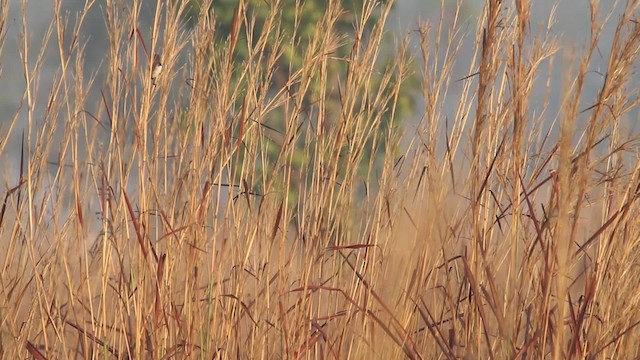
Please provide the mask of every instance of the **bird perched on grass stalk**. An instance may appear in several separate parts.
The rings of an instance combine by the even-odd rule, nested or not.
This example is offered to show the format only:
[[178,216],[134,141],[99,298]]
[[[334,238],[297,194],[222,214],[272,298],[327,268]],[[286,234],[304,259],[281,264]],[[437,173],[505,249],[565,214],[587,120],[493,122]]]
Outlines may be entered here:
[[159,54],[154,54],[152,67],[152,71],[151,75],[152,83],[155,87],[157,79],[160,74],[162,70],[162,66],[161,59]]

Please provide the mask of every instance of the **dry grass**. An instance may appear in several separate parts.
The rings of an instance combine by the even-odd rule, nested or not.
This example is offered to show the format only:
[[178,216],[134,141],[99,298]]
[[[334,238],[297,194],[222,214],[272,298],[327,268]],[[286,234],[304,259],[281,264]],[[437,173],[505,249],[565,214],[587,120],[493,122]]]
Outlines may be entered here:
[[[58,9],[46,41],[58,44],[58,53],[49,53],[25,36],[21,40],[26,85],[20,110],[0,124],[0,158],[20,164],[18,179],[6,175],[0,212],[0,353],[3,358],[257,359],[364,358],[454,359],[639,358],[640,328],[640,229],[638,199],[640,164],[636,160],[637,138],[624,127],[638,110],[637,83],[632,82],[640,51],[639,3],[630,1],[619,18],[602,12],[594,0],[591,39],[572,54],[558,47],[551,29],[530,24],[530,2],[487,0],[477,32],[473,59],[459,57],[464,36],[456,14],[434,28],[420,27],[420,72],[425,107],[420,123],[382,127],[384,118],[394,118],[399,91],[412,68],[405,41],[388,68],[379,69],[384,21],[390,9],[367,4],[353,36],[337,33],[334,24],[341,11],[333,1],[305,50],[281,35],[277,5],[261,32],[252,33],[252,15],[239,5],[230,38],[214,45],[215,20],[203,13],[192,32],[183,29],[179,20],[184,7],[169,5],[158,7],[152,29],[138,28],[138,0],[127,6],[107,2],[103,9],[109,36],[100,82],[83,77],[82,12],[74,25]],[[565,76],[559,111],[551,110],[548,97],[534,96],[535,90],[549,88],[558,65]],[[274,79],[276,59],[293,48],[306,59],[301,69],[291,68],[287,79]],[[44,56],[54,56],[60,64],[47,97],[38,88]],[[248,60],[240,63],[233,60],[239,37],[249,36]],[[619,24],[612,45],[599,39],[604,21]],[[163,74],[152,85],[150,57],[162,52]],[[0,47],[7,27],[7,0],[0,1]],[[584,94],[589,75],[602,85],[595,100]],[[593,75],[593,57],[606,57],[606,71]],[[378,11],[381,19],[366,34],[367,12]],[[374,148],[385,154],[379,164],[364,157]],[[345,42],[352,50],[347,58],[337,56],[336,49]],[[22,136],[22,149],[8,148],[8,140]],[[100,94],[100,104],[86,104],[91,94]],[[24,135],[16,127],[24,117],[28,123]],[[278,46],[268,45],[267,39],[282,38]]]

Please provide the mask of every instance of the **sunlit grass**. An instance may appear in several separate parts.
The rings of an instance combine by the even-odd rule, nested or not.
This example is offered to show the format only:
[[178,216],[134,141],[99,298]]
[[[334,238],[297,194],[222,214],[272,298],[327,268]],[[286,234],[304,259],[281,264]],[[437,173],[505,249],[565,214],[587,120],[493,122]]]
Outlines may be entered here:
[[[11,159],[19,178],[5,177],[0,214],[0,352],[2,358],[263,359],[291,358],[428,359],[637,358],[640,316],[638,195],[640,166],[636,158],[637,136],[626,130],[639,105],[634,74],[640,52],[638,4],[627,5],[619,18],[601,12],[594,1],[591,40],[573,53],[560,47],[551,27],[531,31],[529,2],[487,0],[475,34],[465,33],[458,12],[444,14],[439,24],[418,26],[419,50],[411,56],[407,41],[399,41],[391,60],[383,53],[384,25],[391,6],[367,3],[351,34],[339,33],[334,24],[344,11],[332,1],[305,49],[282,34],[276,5],[260,31],[253,31],[251,9],[239,5],[228,41],[215,43],[215,20],[204,11],[188,32],[181,21],[185,5],[159,6],[152,29],[139,28],[138,0],[127,6],[102,4],[109,41],[98,81],[84,71],[84,46],[80,25],[66,23],[59,9],[43,45],[21,36],[25,85],[21,108],[0,123],[0,159]],[[419,78],[423,108],[416,108],[417,123],[397,116],[399,95],[413,74]],[[589,98],[584,92],[595,56],[603,56],[607,64],[597,98]],[[61,63],[47,95],[38,88],[45,54]],[[548,98],[533,95],[563,82],[559,111],[550,110]],[[284,51],[299,51],[304,64],[281,71],[277,64]],[[619,24],[612,44],[603,44],[599,38],[603,20]],[[164,71],[152,82],[151,58],[160,53]],[[7,26],[6,1],[0,1],[0,41]],[[465,39],[476,39],[472,58],[460,56]],[[239,37],[248,37],[245,61],[236,58]],[[43,52],[48,43],[58,44],[57,53]],[[341,45],[350,50],[345,58],[335,51]],[[551,81],[559,66],[565,79]],[[20,149],[6,146],[19,137]],[[380,15],[373,24],[368,11]],[[23,35],[29,33],[23,13]]]

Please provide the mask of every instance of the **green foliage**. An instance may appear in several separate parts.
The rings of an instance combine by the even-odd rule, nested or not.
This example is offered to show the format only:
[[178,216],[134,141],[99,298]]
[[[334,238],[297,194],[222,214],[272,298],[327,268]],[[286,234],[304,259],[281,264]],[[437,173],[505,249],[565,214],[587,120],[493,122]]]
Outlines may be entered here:
[[[282,29],[285,34],[285,38],[291,38],[294,34],[301,39],[298,49],[305,49],[308,41],[318,29],[316,25],[327,9],[327,1],[321,0],[309,0],[305,1],[293,0],[280,0],[280,18]],[[219,39],[226,39],[231,32],[233,15],[238,6],[239,0],[218,0],[213,2],[211,11],[217,20],[217,35]],[[264,23],[276,2],[271,0],[247,0],[247,13],[255,17],[256,23],[254,32],[259,31],[263,28]],[[346,34],[353,31],[353,24],[358,18],[357,14],[362,10],[363,0],[354,0],[343,5],[345,10],[340,20],[336,25],[337,30]],[[203,0],[190,0],[191,6],[185,17],[187,24],[193,26],[199,14]],[[302,51],[291,51],[283,57],[282,62],[286,64],[291,62],[300,66]],[[246,36],[239,40],[245,42],[238,47],[238,57],[243,60],[247,54]],[[299,7],[301,11],[297,11]]]
[[[272,89],[274,93],[285,86],[291,75],[304,68],[305,54],[316,32],[324,30],[318,27],[328,7],[327,1],[323,0],[298,1],[294,0],[281,0],[276,21],[277,31],[272,31],[267,48],[280,49],[282,53],[276,64],[272,80]],[[367,41],[366,36],[373,28],[379,19],[379,14],[373,12],[365,24],[360,24],[364,0],[356,0],[342,3],[342,13],[333,28],[342,36],[337,41],[337,48],[332,56],[343,61],[331,61],[327,70],[329,81],[342,81],[347,76],[349,56],[357,41]],[[406,117],[415,104],[412,95],[418,84],[410,79],[403,79],[402,88],[396,102],[396,108],[386,111],[378,128],[379,136],[370,136],[363,159],[359,167],[360,176],[379,169],[386,144],[384,134],[392,125],[392,121]],[[249,59],[250,39],[255,42],[260,36],[276,2],[264,0],[246,0],[247,24],[255,22],[248,37],[246,24],[243,23],[235,49],[236,63],[241,64]],[[239,2],[235,0],[215,0],[210,10],[216,20],[216,41],[222,44],[229,40],[232,29],[233,18]],[[382,82],[383,70],[393,62],[394,50],[393,42],[386,41],[387,45],[382,51],[372,74],[371,89],[357,89],[365,93],[376,94]],[[318,114],[313,108],[321,90],[320,77],[313,73],[311,83],[302,104],[308,110],[306,114]],[[340,93],[343,89],[339,89],[337,85],[326,96],[326,111],[338,118],[342,107]],[[199,14],[202,0],[191,0],[192,6],[186,17],[187,23],[193,26]],[[308,165],[311,160],[307,158],[302,149],[292,155],[292,165],[301,168]],[[281,119],[287,118],[276,109],[268,126],[282,130],[285,126]],[[269,143],[265,150],[271,159],[275,159],[281,150],[274,143]],[[355,40],[355,26],[364,26],[365,39]],[[302,146],[305,136],[300,136],[297,143]],[[356,107],[367,106],[365,102]],[[347,133],[348,138],[356,135]],[[259,186],[259,180],[253,184]],[[344,161],[342,154],[340,161]]]

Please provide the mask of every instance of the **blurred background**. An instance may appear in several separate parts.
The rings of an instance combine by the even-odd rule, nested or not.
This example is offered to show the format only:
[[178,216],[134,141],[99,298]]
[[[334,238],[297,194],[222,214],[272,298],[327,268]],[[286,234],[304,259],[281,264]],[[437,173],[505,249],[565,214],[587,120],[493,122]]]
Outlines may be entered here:
[[[21,15],[25,10],[28,21],[26,30],[31,52],[28,56],[28,67],[34,69],[40,45],[51,27],[54,16],[53,1],[27,1],[24,9],[21,0],[9,0],[9,13],[4,47],[0,55],[0,130],[5,131],[8,124],[17,113],[19,118],[13,134],[20,134],[26,123],[25,106],[20,107],[25,88],[24,67],[20,48],[23,41]],[[589,0],[572,0],[568,1],[532,1],[531,33],[550,26],[560,47],[560,57],[568,60],[575,54],[583,51],[590,36]],[[416,72],[420,71],[418,24],[428,24],[435,30],[441,17],[445,31],[451,29],[456,9],[456,0],[435,1],[429,0],[397,0],[386,27],[389,33],[388,42],[396,45],[405,37],[412,39],[410,47],[416,57]],[[104,7],[96,2],[88,13],[82,30],[85,56],[85,82],[95,75],[95,81],[85,102],[89,111],[95,111],[99,104],[100,93],[107,53],[106,24]],[[597,54],[590,65],[590,73],[583,98],[595,101],[598,90],[603,83],[606,66],[603,62],[608,56],[617,18],[624,6],[610,0],[600,1],[600,21],[611,12],[611,21],[605,23]],[[460,11],[458,28],[464,32],[461,54],[453,75],[461,79],[468,76],[469,63],[476,38],[477,20],[481,14],[484,2],[480,0],[460,0]],[[46,51],[54,56],[46,54],[38,84],[36,114],[43,112],[53,79],[60,66],[54,30]],[[540,103],[545,94],[549,97],[548,114],[556,114],[560,105],[560,99],[563,83],[567,78],[562,62],[555,62],[551,85],[548,89],[543,81],[534,88],[534,95],[540,97]],[[5,175],[14,175],[18,168],[16,160],[20,150],[19,136],[14,136],[8,143],[8,149],[0,159]],[[157,1],[143,1],[140,14],[140,28],[148,43]],[[409,127],[422,117],[424,103],[420,94],[416,92],[410,110],[403,112],[403,123]],[[86,4],[82,0],[62,0],[62,11],[68,15],[70,28],[75,22],[75,17]],[[233,10],[235,1],[214,1],[214,6],[221,6],[219,12],[228,17]],[[445,106],[456,106],[456,95],[450,103],[445,100]],[[629,132],[635,132],[635,121],[631,120]],[[540,67],[540,73],[545,76],[547,63]],[[555,23],[549,24],[550,14],[555,14]],[[185,31],[189,31],[189,25],[185,23]],[[583,109],[593,104],[584,103]],[[450,91],[456,92],[455,84]],[[635,120],[637,113],[631,113]],[[445,113],[452,109],[445,109]]]

